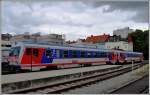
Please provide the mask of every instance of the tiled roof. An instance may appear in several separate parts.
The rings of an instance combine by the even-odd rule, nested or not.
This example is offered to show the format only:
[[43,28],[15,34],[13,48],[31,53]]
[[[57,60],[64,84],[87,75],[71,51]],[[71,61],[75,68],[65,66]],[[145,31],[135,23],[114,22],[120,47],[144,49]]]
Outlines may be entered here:
[[91,35],[91,36],[86,38],[86,42],[98,43],[99,42],[104,42],[108,41],[108,40],[110,36],[111,35],[104,35],[106,34],[102,35],[96,36]]

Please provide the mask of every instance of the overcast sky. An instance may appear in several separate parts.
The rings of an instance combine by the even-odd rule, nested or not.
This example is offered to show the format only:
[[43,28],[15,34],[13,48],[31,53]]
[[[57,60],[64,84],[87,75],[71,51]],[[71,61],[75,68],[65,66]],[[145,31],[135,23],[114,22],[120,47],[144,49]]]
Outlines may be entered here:
[[73,1],[69,0],[65,1],[61,0],[52,1],[50,0],[46,0],[42,1],[42,0],[37,1],[33,0],[10,0],[12,1],[7,0],[3,0],[1,8],[2,8],[2,33],[21,34],[25,32],[28,32],[33,33],[40,32],[43,34],[55,33],[60,34],[65,34],[67,40],[75,40],[79,38],[85,38],[90,35],[95,35],[108,34],[112,35],[113,31],[114,30],[120,28],[127,27],[127,26],[133,29],[144,29],[142,30],[148,29],[148,2],[146,1],[136,1],[132,2],[126,1],[122,2],[118,1],[94,1],[90,0],[87,2],[86,0],[82,1]]

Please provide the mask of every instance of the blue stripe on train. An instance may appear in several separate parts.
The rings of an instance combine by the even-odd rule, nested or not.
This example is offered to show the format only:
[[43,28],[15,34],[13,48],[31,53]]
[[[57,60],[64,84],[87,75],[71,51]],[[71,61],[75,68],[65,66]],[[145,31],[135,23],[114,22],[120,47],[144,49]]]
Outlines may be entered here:
[[[48,57],[46,56],[46,52],[45,52],[46,50],[49,50],[49,49],[46,49],[44,51],[41,62],[42,64],[49,64],[52,63],[53,60],[53,55],[52,55],[52,57]],[[53,54],[53,53],[52,54]]]

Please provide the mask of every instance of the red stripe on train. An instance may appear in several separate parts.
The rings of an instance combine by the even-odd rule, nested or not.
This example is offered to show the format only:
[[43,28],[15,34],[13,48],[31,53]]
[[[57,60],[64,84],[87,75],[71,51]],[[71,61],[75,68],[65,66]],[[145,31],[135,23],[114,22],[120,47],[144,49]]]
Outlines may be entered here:
[[[83,64],[96,63],[101,63],[99,64],[104,63],[106,63],[106,61],[97,61],[93,62],[82,62],[68,63],[60,63],[46,64],[33,64],[31,65],[35,67],[38,66],[53,66],[62,65],[66,65],[79,64]],[[32,66],[30,65],[32,64],[21,64],[21,66],[28,67]]]

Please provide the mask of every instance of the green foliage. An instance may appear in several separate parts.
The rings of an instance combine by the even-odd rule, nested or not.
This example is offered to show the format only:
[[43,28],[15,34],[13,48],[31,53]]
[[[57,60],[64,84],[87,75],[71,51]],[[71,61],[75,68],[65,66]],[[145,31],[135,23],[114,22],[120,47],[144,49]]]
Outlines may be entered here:
[[133,50],[139,52],[143,52],[145,60],[146,59],[150,58],[148,57],[149,55],[149,30],[144,31],[140,30],[137,29],[136,31],[129,34],[129,37],[130,35],[133,41]]

